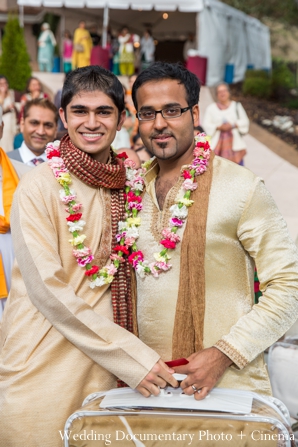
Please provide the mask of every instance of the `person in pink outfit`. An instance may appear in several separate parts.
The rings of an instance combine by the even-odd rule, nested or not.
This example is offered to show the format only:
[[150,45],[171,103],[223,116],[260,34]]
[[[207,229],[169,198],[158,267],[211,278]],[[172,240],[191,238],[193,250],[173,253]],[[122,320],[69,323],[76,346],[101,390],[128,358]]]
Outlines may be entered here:
[[67,73],[71,71],[72,67],[72,59],[73,45],[71,33],[67,30],[66,29],[64,33],[63,44],[63,69],[64,73]]

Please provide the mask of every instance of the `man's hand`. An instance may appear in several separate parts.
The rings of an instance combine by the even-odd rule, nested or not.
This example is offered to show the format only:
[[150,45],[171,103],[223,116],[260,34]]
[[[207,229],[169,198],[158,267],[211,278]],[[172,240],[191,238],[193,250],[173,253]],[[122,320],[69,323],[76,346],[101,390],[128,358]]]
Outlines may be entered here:
[[152,394],[157,396],[160,392],[160,388],[165,388],[169,383],[173,387],[178,387],[178,383],[172,375],[175,371],[167,366],[162,360],[159,360],[153,367],[147,375],[140,383],[137,387],[136,390],[140,392],[143,396],[148,397]]
[[[185,394],[190,395],[194,394],[195,400],[203,400],[212,389],[228,367],[233,363],[231,359],[214,347],[212,347],[193,354],[186,359],[190,362],[187,365],[175,367],[175,372],[183,374],[187,374],[187,378],[180,384]],[[191,387],[195,387],[195,389]]]

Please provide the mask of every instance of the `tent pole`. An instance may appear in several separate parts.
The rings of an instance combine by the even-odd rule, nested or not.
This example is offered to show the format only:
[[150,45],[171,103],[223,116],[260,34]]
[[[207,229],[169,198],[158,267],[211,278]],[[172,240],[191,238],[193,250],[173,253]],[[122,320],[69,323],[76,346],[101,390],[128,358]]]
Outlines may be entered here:
[[105,48],[107,47],[107,37],[109,18],[109,9],[107,5],[105,5],[104,9],[103,24],[102,41],[102,47]]
[[199,50],[200,46],[199,37],[199,24],[200,16],[200,12],[197,12],[196,17],[196,37],[195,35],[196,43],[196,50]]
[[62,73],[64,72],[63,53],[63,40],[65,29],[65,16],[64,11],[63,13],[60,17],[60,43],[61,41],[60,50],[60,72]]
[[24,7],[23,5],[19,5],[19,24],[21,28],[24,28]]

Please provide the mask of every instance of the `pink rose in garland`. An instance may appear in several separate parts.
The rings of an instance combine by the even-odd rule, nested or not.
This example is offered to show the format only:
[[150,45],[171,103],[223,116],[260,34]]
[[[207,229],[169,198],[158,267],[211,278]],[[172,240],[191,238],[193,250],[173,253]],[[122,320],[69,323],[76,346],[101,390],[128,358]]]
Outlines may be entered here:
[[180,242],[180,237],[174,232],[170,230],[172,229],[166,228],[162,230],[162,234],[164,238],[168,240],[176,243]]
[[170,224],[174,226],[175,227],[182,227],[184,223],[183,220],[179,219],[175,217],[174,217],[170,219]]
[[161,240],[160,243],[161,244],[166,248],[169,249],[175,249],[176,247],[176,243],[170,240],[164,239],[165,240]]
[[139,261],[143,261],[144,259],[143,253],[140,251],[135,251],[137,252],[133,252],[130,256],[129,254],[128,259],[130,263],[131,264],[132,264],[134,268],[136,267]]
[[182,176],[183,174],[184,179],[191,179],[192,177],[192,176],[188,170],[184,170]]

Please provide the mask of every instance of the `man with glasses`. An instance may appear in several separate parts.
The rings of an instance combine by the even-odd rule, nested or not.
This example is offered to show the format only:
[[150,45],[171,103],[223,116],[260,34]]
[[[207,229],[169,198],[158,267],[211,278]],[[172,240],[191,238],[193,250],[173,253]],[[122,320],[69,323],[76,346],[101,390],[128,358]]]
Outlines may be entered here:
[[[298,265],[297,250],[290,238],[284,221],[263,182],[248,170],[213,154],[210,150],[208,140],[200,133],[194,142],[194,127],[199,125],[199,83],[197,77],[180,65],[156,62],[140,74],[134,83],[132,95],[139,122],[139,132],[146,147],[156,158],[149,166],[145,175],[145,192],[142,196],[142,209],[139,214],[140,222],[137,252],[132,260],[137,269],[137,316],[139,337],[165,360],[186,358],[188,364],[173,368],[178,372],[188,374],[182,385],[186,394],[193,394],[196,399],[203,399],[214,386],[251,390],[269,395],[271,390],[262,352],[286,332],[298,317]],[[254,306],[254,266],[257,266],[263,298]]]

